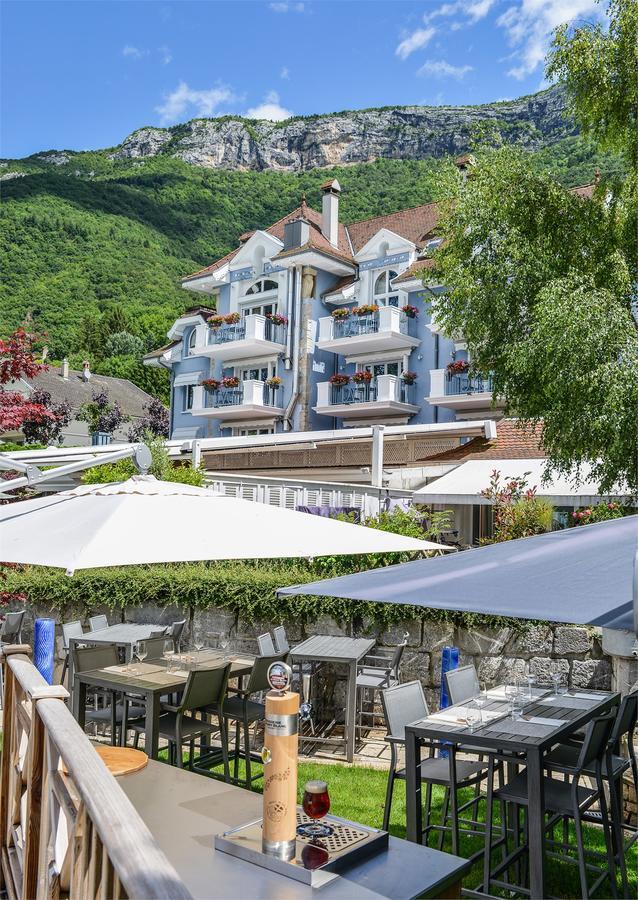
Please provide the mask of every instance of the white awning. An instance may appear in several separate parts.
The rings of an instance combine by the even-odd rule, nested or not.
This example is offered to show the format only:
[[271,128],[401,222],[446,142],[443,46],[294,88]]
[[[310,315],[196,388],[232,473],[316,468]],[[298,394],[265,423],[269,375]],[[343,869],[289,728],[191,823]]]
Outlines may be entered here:
[[194,385],[198,384],[201,376],[201,372],[193,372],[189,373],[183,373],[176,376],[174,380],[174,387],[178,387]]
[[584,480],[577,484],[564,477],[555,475],[546,483],[542,483],[546,460],[542,458],[531,459],[488,459],[472,460],[462,463],[457,468],[413,492],[414,502],[465,505],[488,505],[492,502],[481,496],[481,492],[489,486],[491,474],[494,470],[500,471],[502,483],[525,476],[528,487],[536,487],[537,496],[549,499],[554,505],[575,507],[600,501],[601,496],[596,482]]

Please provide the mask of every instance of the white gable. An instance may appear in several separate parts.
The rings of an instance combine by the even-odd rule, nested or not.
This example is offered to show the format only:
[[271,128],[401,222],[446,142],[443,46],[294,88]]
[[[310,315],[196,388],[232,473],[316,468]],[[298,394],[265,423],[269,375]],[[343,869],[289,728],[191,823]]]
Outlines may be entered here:
[[416,248],[413,242],[385,228],[381,228],[378,232],[374,234],[358,252],[355,257],[357,262],[368,259],[372,259],[383,256],[388,256],[405,253],[414,252]]

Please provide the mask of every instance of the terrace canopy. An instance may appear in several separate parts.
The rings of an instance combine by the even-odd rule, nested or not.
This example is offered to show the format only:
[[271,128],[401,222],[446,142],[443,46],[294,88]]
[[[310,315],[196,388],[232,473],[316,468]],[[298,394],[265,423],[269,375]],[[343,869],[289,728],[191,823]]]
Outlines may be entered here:
[[123,482],[81,486],[76,489],[0,506],[0,560],[11,563],[34,564],[64,568],[70,576],[75,570],[108,566],[149,563],[231,559],[260,559],[351,554],[428,551],[446,549],[441,545],[354,524],[221,495],[208,489],[157,480],[152,476],[140,475]]
[[595,625],[624,630],[635,630],[633,615],[633,596],[638,593],[638,514],[628,517],[487,546],[467,551],[280,589],[279,594],[325,596],[417,606],[520,618]]

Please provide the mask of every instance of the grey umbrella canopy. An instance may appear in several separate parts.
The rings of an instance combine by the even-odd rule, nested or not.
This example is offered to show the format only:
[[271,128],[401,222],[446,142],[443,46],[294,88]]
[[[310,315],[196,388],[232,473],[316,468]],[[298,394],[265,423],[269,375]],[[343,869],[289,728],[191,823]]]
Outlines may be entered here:
[[638,593],[638,568],[635,561],[638,548],[638,514],[624,518],[492,545],[443,557],[437,557],[281,589],[280,594],[326,596],[418,606],[521,618],[603,626],[616,629],[635,630],[633,614],[633,596]]

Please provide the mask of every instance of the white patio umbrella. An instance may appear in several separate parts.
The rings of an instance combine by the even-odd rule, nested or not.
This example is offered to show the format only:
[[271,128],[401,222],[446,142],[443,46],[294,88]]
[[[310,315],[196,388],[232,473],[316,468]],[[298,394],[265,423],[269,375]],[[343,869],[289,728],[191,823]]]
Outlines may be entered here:
[[69,576],[79,569],[131,564],[229,559],[308,557],[343,554],[442,550],[445,546],[354,524],[221,495],[208,489],[157,480],[152,476],[140,475],[123,482],[81,486],[73,490],[27,500],[0,507],[0,561],[64,568]]

